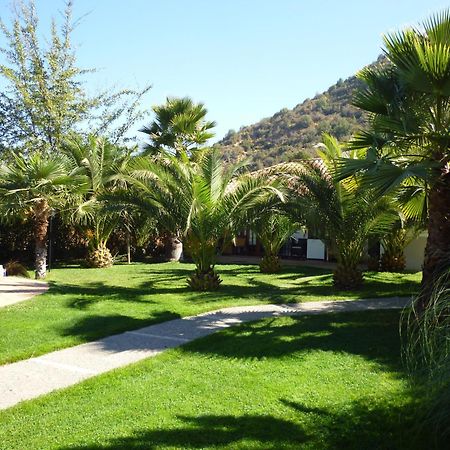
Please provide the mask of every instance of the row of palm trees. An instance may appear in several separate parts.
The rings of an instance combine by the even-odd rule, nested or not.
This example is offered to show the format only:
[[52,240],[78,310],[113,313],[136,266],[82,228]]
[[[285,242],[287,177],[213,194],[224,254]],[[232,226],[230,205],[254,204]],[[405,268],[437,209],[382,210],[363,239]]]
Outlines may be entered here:
[[[375,199],[371,190],[361,188],[352,180],[336,181],[333,174],[344,151],[335,139],[326,135],[317,159],[277,165],[258,172],[245,171],[246,161],[225,164],[217,147],[208,148],[185,145],[197,138],[192,134],[181,138],[185,144],[166,144],[148,154],[132,155],[129,150],[112,145],[105,138],[73,136],[66,141],[61,155],[14,155],[12,162],[2,167],[0,174],[0,188],[3,194],[2,218],[12,220],[24,215],[35,222],[36,278],[45,277],[47,231],[50,214],[56,209],[66,221],[75,224],[82,230],[89,245],[88,262],[93,267],[106,267],[112,265],[113,259],[107,244],[112,232],[121,224],[132,225],[136,218],[142,218],[164,235],[171,249],[182,246],[195,263],[197,269],[188,282],[196,290],[217,289],[222,281],[215,271],[216,257],[221,246],[227,245],[242,228],[253,229],[266,251],[260,269],[265,272],[276,272],[279,268],[278,252],[283,244],[295,230],[305,226],[315,230],[337,259],[338,265],[334,275],[334,283],[341,288],[354,288],[362,284],[362,273],[359,265],[370,234],[387,232],[398,216],[398,211],[387,198]],[[182,99],[184,109],[199,106]],[[159,133],[167,139],[168,132],[165,128]],[[171,106],[180,107],[176,100],[171,99]],[[169,259],[176,259],[177,255],[169,255]]]
[[[151,222],[176,250],[183,244],[198,266],[196,279],[215,278],[214,261],[218,245],[231,239],[239,227],[254,227],[266,248],[265,271],[277,266],[275,238],[282,238],[288,220],[311,228],[325,241],[339,263],[334,275],[335,284],[344,287],[359,285],[362,280],[359,263],[367,238],[373,234],[383,235],[388,253],[383,264],[402,260],[398,253],[406,241],[404,228],[410,221],[428,218],[428,238],[424,266],[424,285],[429,285],[435,273],[450,254],[450,172],[449,168],[450,128],[450,49],[450,17],[446,11],[423,24],[423,30],[407,30],[385,38],[387,62],[378,67],[365,69],[359,75],[367,85],[356,95],[355,103],[368,113],[369,129],[356,135],[345,151],[331,136],[325,136],[317,159],[283,164],[250,174],[245,172],[245,161],[231,166],[222,163],[219,150],[204,148],[214,123],[206,120],[206,108],[187,99],[168,99],[167,103],[154,109],[156,119],[142,130],[149,139],[139,157],[128,150],[111,145],[105,138],[70,136],[58,153],[47,156],[36,154],[13,154],[9,163],[1,166],[2,220],[19,216],[33,218],[36,224],[36,277],[42,277],[45,271],[45,238],[49,215],[56,209],[68,220],[85,227],[93,265],[108,265],[112,261],[106,244],[114,226],[132,223],[136,214]],[[192,281],[194,287],[203,283]],[[220,283],[217,278],[210,286]]]

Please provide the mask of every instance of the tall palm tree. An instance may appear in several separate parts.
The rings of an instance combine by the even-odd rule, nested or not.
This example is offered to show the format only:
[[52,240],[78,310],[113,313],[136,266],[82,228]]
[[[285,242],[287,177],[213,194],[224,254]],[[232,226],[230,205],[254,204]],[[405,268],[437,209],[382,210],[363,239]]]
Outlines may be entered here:
[[50,216],[53,210],[58,210],[66,208],[75,203],[73,197],[77,195],[81,195],[86,188],[86,180],[79,172],[78,168],[72,164],[68,159],[62,156],[43,156],[36,152],[27,156],[20,154],[13,154],[11,162],[0,167],[0,219],[4,221],[12,221],[20,217],[34,221],[35,257],[35,279],[45,278],[46,272],[47,248],[47,234]]
[[64,142],[64,152],[71,158],[85,176],[88,183],[88,189],[73,215],[72,219],[82,227],[89,243],[88,263],[94,267],[110,267],[113,263],[113,258],[107,246],[108,241],[120,218],[120,211],[114,208],[110,208],[100,197],[117,188],[126,188],[126,183],[117,175],[124,171],[130,158],[131,150],[111,144],[106,138],[91,135],[86,138],[79,136],[73,136]]
[[422,284],[424,308],[435,277],[441,268],[446,266],[450,251],[450,33],[450,11],[446,10],[424,22],[420,28],[410,28],[384,37],[385,51],[388,63],[381,68],[366,68],[357,75],[365,82],[366,87],[357,93],[354,104],[369,113],[370,130],[357,134],[351,147],[364,150],[367,158],[356,161],[342,161],[341,178],[356,173],[363,175],[362,182],[369,184],[381,195],[405,188],[405,184],[422,183],[425,187],[429,217],[428,226],[428,238],[425,251]]
[[[163,154],[172,154],[179,158],[191,157],[215,134],[210,131],[215,127],[215,122],[206,120],[207,110],[202,103],[196,103],[189,97],[180,98],[168,97],[165,104],[154,106],[155,119],[148,125],[139,130],[147,136],[149,140],[143,146],[144,154],[148,155]],[[162,229],[165,242],[166,259],[170,261],[179,261],[183,248],[180,238]]]
[[243,163],[225,166],[217,149],[204,149],[198,151],[195,158],[179,157],[169,154],[138,158],[130,164],[129,173],[126,179],[140,195],[117,193],[116,201],[133,204],[157,219],[160,225],[182,241],[197,267],[189,282],[190,286],[196,290],[210,290],[219,288],[221,280],[214,270],[220,239],[231,239],[241,227],[246,226],[252,210],[261,210],[263,204],[269,204],[284,197],[275,181],[270,181],[267,176],[246,174],[238,175]]
[[140,131],[148,136],[149,140],[144,146],[144,149],[147,154],[152,154],[164,151],[178,155],[182,153],[192,154],[198,148],[206,143],[215,134],[210,131],[215,125],[215,122],[205,120],[207,110],[202,103],[195,104],[189,97],[180,98],[168,97],[165,104],[154,107],[155,119],[148,126],[144,126]]
[[[290,178],[290,184],[297,207],[306,222],[308,229],[315,232],[326,244],[329,250],[337,260],[337,267],[333,274],[334,285],[339,288],[352,289],[359,287],[363,281],[362,271],[359,266],[368,237],[374,232],[389,228],[396,217],[395,211],[391,210],[390,202],[384,199],[374,201],[370,190],[361,187],[353,180],[336,181],[333,177],[338,159],[345,154],[338,141],[326,133],[323,137],[324,144],[318,152],[320,159],[308,160],[279,166],[279,172],[287,174]],[[350,157],[357,158],[354,152]]]

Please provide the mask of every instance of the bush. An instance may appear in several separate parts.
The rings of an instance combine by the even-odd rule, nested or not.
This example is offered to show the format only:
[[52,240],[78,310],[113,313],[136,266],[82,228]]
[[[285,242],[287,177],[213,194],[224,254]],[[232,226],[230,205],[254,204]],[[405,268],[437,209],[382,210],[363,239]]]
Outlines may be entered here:
[[9,261],[5,266],[7,276],[18,276],[27,278],[31,278],[25,266],[16,261]]
[[433,429],[437,440],[442,443],[450,437],[450,308],[450,269],[448,268],[437,277],[433,286],[430,302],[424,310],[421,306],[422,299],[420,293],[416,298],[410,311],[402,316],[402,329],[406,332],[404,342],[404,356],[407,368],[412,378],[423,388],[427,398],[424,425]]

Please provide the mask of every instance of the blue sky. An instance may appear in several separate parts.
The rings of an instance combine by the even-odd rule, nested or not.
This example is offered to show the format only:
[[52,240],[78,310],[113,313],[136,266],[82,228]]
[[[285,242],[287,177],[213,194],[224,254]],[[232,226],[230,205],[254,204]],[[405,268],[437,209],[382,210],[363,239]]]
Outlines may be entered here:
[[[85,67],[95,67],[100,69],[98,73],[89,76],[88,85],[93,90],[106,86],[137,87],[152,84],[153,88],[147,97],[148,107],[164,102],[166,96],[191,96],[194,100],[204,102],[209,111],[209,118],[218,122],[216,133],[219,139],[229,130],[253,123],[286,107],[291,108],[305,99],[325,90],[340,78],[346,78],[377,58],[381,51],[383,33],[422,21],[430,14],[449,6],[446,2],[434,0],[379,0],[375,1],[327,0],[306,1],[302,0],[224,0],[220,1],[192,0],[75,0],[74,11],[76,18],[88,13],[74,34],[79,64]],[[63,0],[36,0],[44,34],[50,17],[63,7]],[[9,15],[10,0],[0,0],[0,15],[6,22]]]

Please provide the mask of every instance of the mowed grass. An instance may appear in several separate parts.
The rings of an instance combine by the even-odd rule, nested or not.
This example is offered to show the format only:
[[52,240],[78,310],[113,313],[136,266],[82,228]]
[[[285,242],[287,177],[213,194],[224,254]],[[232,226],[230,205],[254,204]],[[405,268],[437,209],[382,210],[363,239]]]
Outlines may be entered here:
[[0,449],[207,449],[211,448],[234,449],[431,449],[433,443],[417,425],[420,408],[420,396],[410,388],[400,363],[398,326],[399,311],[370,311],[364,312],[270,319],[228,329],[140,363],[99,376],[72,387],[0,412]]
[[53,269],[49,275],[50,290],[45,294],[30,300],[0,310],[0,364],[43,354],[59,348],[68,347],[124,331],[160,322],[224,307],[265,303],[280,303],[382,297],[401,295],[410,295],[417,290],[421,274],[403,274],[367,273],[364,288],[360,291],[350,293],[335,290],[332,286],[332,276],[330,271],[308,267],[287,267],[278,275],[261,275],[256,265],[221,265],[216,267],[224,280],[220,290],[210,293],[193,292],[187,287],[186,279],[193,270],[193,264],[172,263],[150,264],[119,265],[108,269],[87,269],[72,267]]

